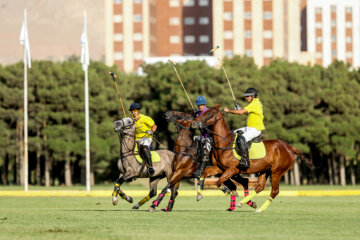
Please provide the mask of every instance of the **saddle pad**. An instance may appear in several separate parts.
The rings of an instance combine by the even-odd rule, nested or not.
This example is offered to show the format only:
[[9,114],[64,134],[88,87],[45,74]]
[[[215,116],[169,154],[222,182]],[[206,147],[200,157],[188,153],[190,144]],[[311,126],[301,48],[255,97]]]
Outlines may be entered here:
[[[154,151],[149,151],[151,152],[152,160],[153,163],[161,161],[160,160],[160,156],[158,152]],[[137,147],[137,144],[135,144],[135,149],[134,149],[136,160],[141,163],[143,162],[143,160],[140,155]]]
[[[264,143],[262,141],[258,143],[255,143],[253,142],[249,151],[249,159],[260,159],[265,157],[266,155],[266,151]],[[237,154],[235,147],[236,149],[236,142],[234,142],[233,145],[233,153],[236,159],[237,158],[239,161],[241,158],[241,156]]]

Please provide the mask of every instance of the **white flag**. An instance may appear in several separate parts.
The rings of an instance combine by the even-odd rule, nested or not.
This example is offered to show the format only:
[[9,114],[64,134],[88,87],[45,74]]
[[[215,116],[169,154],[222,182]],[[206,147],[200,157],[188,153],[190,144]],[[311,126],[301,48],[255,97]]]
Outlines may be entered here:
[[86,20],[86,11],[84,11],[84,20],[83,31],[81,36],[80,43],[82,47],[81,58],[82,67],[84,71],[86,71],[88,67],[89,63],[89,55],[88,42],[87,37]]
[[21,31],[19,39],[21,45],[23,45],[24,49],[24,64],[28,64],[28,67],[31,68],[31,63],[30,48],[28,36],[27,25],[26,14],[26,10],[24,10],[24,19],[22,25]]

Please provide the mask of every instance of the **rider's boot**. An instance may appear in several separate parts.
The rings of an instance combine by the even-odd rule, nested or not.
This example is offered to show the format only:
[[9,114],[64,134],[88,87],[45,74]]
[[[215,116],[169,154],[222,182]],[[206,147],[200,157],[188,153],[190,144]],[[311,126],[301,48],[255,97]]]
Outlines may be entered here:
[[193,173],[196,178],[200,179],[200,178],[202,174],[205,169],[205,168],[209,161],[209,157],[208,154],[205,154],[202,159],[202,160],[201,164],[197,164],[197,167],[195,172]]
[[148,173],[151,177],[155,172],[155,171],[153,167],[151,154],[150,149],[148,146],[142,146],[141,149],[143,153],[143,154],[148,166]]
[[249,159],[247,146],[245,137],[242,135],[238,135],[237,142],[237,144],[240,150],[241,159],[240,162],[240,167],[245,168],[249,168],[250,166],[250,164]]

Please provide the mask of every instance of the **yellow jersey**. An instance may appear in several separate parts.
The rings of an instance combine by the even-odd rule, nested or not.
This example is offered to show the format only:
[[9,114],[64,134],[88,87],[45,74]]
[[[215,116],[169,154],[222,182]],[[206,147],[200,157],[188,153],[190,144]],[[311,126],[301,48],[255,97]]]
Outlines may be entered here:
[[152,118],[149,117],[145,115],[139,114],[139,117],[136,121],[133,116],[131,117],[134,119],[135,123],[135,140],[140,140],[140,139],[145,137],[152,138],[152,135],[147,134],[146,131],[151,130],[152,130],[152,127],[155,123]]
[[255,128],[259,131],[266,129],[263,123],[264,116],[263,115],[263,108],[262,104],[259,99],[260,98],[254,98],[251,103],[244,108],[245,109],[246,109],[249,115],[248,116],[247,123],[247,127],[251,127]]

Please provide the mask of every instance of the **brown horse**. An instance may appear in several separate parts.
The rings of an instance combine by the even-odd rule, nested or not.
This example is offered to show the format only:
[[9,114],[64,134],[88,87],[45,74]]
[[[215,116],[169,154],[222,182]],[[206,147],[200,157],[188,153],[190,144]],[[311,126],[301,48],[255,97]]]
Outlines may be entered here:
[[[195,113],[188,113],[173,111],[166,111],[165,118],[176,126],[179,131],[176,141],[176,152],[175,159],[173,163],[173,174],[167,186],[162,191],[150,207],[148,211],[154,211],[155,209],[160,203],[164,197],[168,189],[170,188],[172,193],[167,207],[162,211],[171,211],[174,205],[175,200],[180,183],[180,180],[185,177],[192,177],[193,174],[196,168],[196,145],[193,139],[195,130],[189,127],[195,118]],[[243,185],[245,194],[246,196],[248,193],[248,179],[244,178],[238,175],[232,177],[232,179]],[[230,189],[234,194],[236,190],[236,185],[229,179],[223,184]],[[232,211],[235,207],[235,201],[232,199],[231,207],[227,210]],[[256,209],[256,203],[249,201],[247,204]]]
[[215,163],[204,172],[203,177],[222,173],[221,177],[218,180],[217,185],[219,186],[230,178],[241,173],[251,174],[256,173],[260,174],[255,189],[255,191],[243,199],[238,205],[240,207],[244,203],[251,199],[265,188],[267,178],[271,175],[272,190],[269,198],[257,212],[262,212],[268,207],[271,202],[279,193],[279,185],[281,177],[290,169],[295,161],[296,154],[298,155],[305,161],[308,166],[312,165],[311,161],[307,159],[302,155],[301,151],[280,140],[263,140],[266,151],[266,155],[264,158],[255,160],[250,160],[250,167],[244,171],[239,165],[239,160],[234,157],[233,150],[233,144],[236,135],[230,130],[223,114],[219,109],[220,105],[216,105],[215,107],[210,108],[193,121],[191,127],[194,128],[204,128],[210,130],[206,127],[212,126],[215,149],[214,150],[216,163]]

